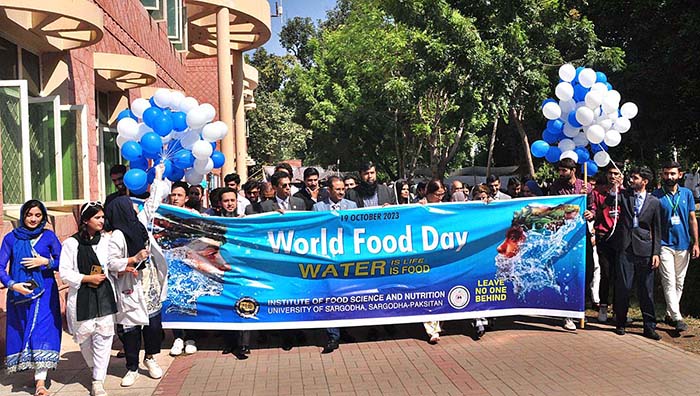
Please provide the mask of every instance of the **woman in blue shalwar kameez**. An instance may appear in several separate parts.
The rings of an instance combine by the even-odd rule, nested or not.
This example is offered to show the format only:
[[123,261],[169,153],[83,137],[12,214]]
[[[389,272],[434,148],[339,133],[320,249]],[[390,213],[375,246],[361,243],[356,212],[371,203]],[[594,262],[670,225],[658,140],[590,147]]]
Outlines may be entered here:
[[[59,358],[61,335],[61,317],[57,286],[55,282],[54,271],[58,269],[61,249],[60,241],[52,231],[44,229],[47,221],[47,212],[43,204],[37,200],[29,200],[21,207],[19,226],[4,237],[0,251],[0,282],[9,289],[7,294],[6,359],[7,372],[12,373],[25,370],[33,369],[35,373],[36,389],[35,395],[44,396],[49,394],[45,382],[48,370],[56,368]],[[9,261],[9,273],[5,271]]]

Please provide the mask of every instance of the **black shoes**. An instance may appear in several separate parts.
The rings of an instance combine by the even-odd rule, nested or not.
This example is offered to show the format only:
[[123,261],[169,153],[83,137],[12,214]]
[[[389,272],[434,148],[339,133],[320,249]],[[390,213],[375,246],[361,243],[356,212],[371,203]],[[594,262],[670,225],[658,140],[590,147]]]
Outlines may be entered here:
[[623,327],[616,327],[614,331],[615,333],[616,334],[621,336],[625,335],[625,328]]
[[331,353],[337,349],[339,348],[339,344],[338,340],[331,339],[324,348],[321,353],[323,354],[327,354]]
[[657,341],[661,339],[661,336],[653,329],[645,329],[643,335],[644,337]]

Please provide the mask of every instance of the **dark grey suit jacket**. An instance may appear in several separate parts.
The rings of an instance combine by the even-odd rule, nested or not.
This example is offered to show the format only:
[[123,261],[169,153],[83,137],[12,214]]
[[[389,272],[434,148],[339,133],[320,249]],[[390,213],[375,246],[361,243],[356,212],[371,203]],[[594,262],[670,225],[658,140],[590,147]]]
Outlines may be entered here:
[[[649,257],[660,254],[661,242],[661,227],[660,204],[658,199],[648,192],[638,216],[639,227],[633,227],[634,211],[634,203],[635,197],[632,189],[626,189],[618,194],[619,218],[617,228],[612,238],[621,253],[626,251],[631,245],[631,250],[635,255],[643,257]],[[609,206],[614,205],[614,196],[610,195],[606,201]]]
[[[293,196],[289,196],[290,210],[297,211],[306,211],[306,204],[303,199],[297,198]],[[265,212],[277,211],[279,209],[279,205],[277,203],[276,198],[272,198],[274,199],[267,200],[261,203],[262,211]]]
[[[393,190],[388,187],[378,183],[377,188],[378,206],[381,206],[385,204],[396,204],[395,194],[394,196]],[[359,194],[359,186],[351,190],[347,190],[345,199],[351,200],[355,202],[358,208],[362,208],[365,207],[363,199],[364,197]]]

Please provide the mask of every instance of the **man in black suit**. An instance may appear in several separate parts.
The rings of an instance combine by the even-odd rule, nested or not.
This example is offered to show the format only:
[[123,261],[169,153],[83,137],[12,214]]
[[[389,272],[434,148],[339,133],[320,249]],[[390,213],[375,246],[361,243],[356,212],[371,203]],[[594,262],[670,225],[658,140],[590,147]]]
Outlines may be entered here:
[[275,195],[274,199],[263,201],[261,204],[262,212],[268,212],[281,210],[284,211],[306,211],[306,205],[303,199],[298,198],[291,196],[291,183],[290,176],[284,172],[276,172],[271,177],[271,183],[275,191]]
[[358,208],[378,206],[383,206],[396,203],[396,199],[392,190],[388,187],[377,183],[376,176],[376,170],[375,165],[371,162],[363,164],[360,168],[360,182],[354,189],[348,190],[346,198],[355,202]]
[[[653,177],[652,171],[645,167],[632,169],[630,179],[630,188],[618,193],[619,219],[616,230],[613,236],[615,245],[620,255],[616,270],[615,294],[616,334],[625,335],[630,294],[636,273],[638,283],[637,291],[644,322],[644,336],[657,341],[661,338],[655,330],[656,322],[653,298],[654,278],[654,271],[660,265],[661,236],[660,203],[658,199],[646,191],[646,187]],[[610,206],[615,205],[615,195],[609,195],[607,202]]]
[[305,187],[297,192],[293,196],[304,200],[306,204],[306,210],[311,211],[315,203],[325,200],[328,196],[328,192],[325,188],[321,188],[319,181],[320,175],[317,169],[313,167],[309,167],[305,169],[303,174]]

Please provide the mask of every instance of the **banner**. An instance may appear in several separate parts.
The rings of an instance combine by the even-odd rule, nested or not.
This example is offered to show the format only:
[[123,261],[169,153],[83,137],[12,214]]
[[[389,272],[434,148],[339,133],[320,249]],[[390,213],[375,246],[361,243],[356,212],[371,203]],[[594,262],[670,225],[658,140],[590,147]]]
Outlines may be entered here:
[[343,211],[271,213],[241,218],[208,217],[167,205],[158,208],[154,232],[168,262],[168,297],[163,306],[163,327],[190,329],[271,329],[316,328],[416,322],[525,314],[582,318],[584,314],[586,224],[582,216],[585,205],[585,196],[571,196],[526,198],[485,203],[477,202],[393,206]]

